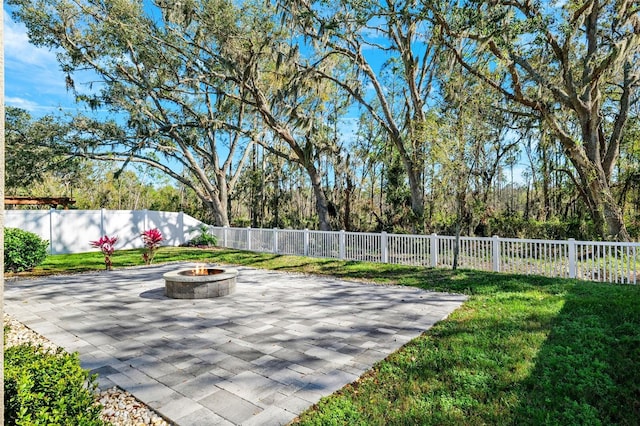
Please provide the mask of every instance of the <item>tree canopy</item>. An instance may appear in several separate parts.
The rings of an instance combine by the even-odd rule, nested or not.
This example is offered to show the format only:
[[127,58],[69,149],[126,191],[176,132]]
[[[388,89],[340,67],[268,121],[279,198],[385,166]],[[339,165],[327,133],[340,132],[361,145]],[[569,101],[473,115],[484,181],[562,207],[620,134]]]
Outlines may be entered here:
[[[640,229],[640,215],[633,213],[639,201],[637,156],[640,19],[637,3],[608,0],[570,1],[556,3],[527,1],[427,2],[313,1],[281,0],[273,2],[214,0],[165,1],[9,0],[15,18],[26,24],[32,44],[58,50],[59,63],[76,98],[96,111],[91,117],[79,115],[57,128],[53,121],[37,124],[24,115],[15,115],[17,127],[28,128],[31,140],[57,140],[59,152],[69,155],[153,167],[193,193],[221,226],[250,215],[253,225],[331,228],[344,227],[365,230],[462,232],[471,235],[489,235],[497,228],[513,232],[512,221],[561,221],[572,236],[590,235],[627,240]],[[85,85],[86,71],[97,78]],[[514,170],[525,169],[521,178],[514,178]],[[30,168],[16,160],[15,170]],[[36,158],[42,154],[35,150],[25,157]],[[593,230],[584,231],[587,218]],[[563,233],[542,231],[553,237]]]
[[6,146],[5,165],[5,189],[8,194],[14,193],[17,189],[42,181],[47,173],[53,173],[63,179],[71,180],[79,173],[80,163],[68,154],[64,143],[69,134],[69,129],[67,124],[51,116],[47,116],[35,119],[26,111],[22,109],[8,106],[5,112],[5,142]]
[[574,168],[570,174],[577,183],[576,187],[589,210],[600,235],[624,239],[629,238],[620,209],[610,189],[631,107],[637,100],[637,93],[640,82],[640,17],[637,2],[594,1],[553,3],[522,1],[482,1],[459,5],[455,2],[442,2],[432,9],[434,18],[442,32],[442,42],[466,72],[485,83],[488,89],[520,106],[524,112],[540,116]]

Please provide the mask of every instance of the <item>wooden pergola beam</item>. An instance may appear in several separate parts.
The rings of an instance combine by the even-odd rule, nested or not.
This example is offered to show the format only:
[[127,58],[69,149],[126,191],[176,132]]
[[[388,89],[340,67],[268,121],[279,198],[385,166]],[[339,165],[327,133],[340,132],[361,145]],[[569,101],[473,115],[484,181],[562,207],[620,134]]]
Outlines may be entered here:
[[64,207],[64,209],[68,209],[69,205],[75,204],[76,201],[68,197],[37,197],[15,196],[5,196],[4,199],[5,205],[48,205],[53,208],[57,208],[58,204]]

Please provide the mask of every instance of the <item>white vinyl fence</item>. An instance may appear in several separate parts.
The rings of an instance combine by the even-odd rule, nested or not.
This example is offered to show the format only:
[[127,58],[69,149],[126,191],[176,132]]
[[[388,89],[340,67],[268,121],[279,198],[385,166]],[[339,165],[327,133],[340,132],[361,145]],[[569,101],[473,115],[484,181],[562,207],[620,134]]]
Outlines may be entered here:
[[[496,236],[487,238],[475,237],[459,237],[458,267],[462,268],[509,273],[538,275],[550,277],[574,278],[614,283],[637,284],[640,259],[640,243],[602,242],[577,241],[573,239],[561,241],[500,238]],[[451,236],[432,235],[407,235],[380,233],[330,232],[303,230],[263,229],[217,227],[210,227],[209,231],[218,238],[218,246],[252,251],[386,263],[435,267],[453,267],[456,238]]]
[[141,210],[51,210],[5,210],[5,227],[13,227],[32,232],[49,241],[50,254],[78,253],[98,250],[90,246],[90,241],[94,241],[105,235],[119,237],[115,249],[143,248],[141,233],[147,229],[158,228],[161,232],[164,239],[161,245],[178,246],[198,234],[202,222],[184,213]]
[[[532,240],[501,238],[460,237],[458,264],[460,268],[589,280],[614,283],[637,284],[640,261],[640,243],[605,242]],[[304,230],[209,227],[209,232],[217,237],[219,246],[251,251],[397,264],[436,267],[453,267],[456,237],[436,235],[412,235],[379,233],[331,232]],[[96,251],[89,243],[105,235],[119,237],[117,249],[142,248],[143,244],[140,235],[145,230],[158,227],[164,238],[163,245],[177,246],[200,234],[203,223],[184,213],[138,210],[5,210],[5,226],[18,228],[32,232],[49,241],[51,254],[73,253]]]

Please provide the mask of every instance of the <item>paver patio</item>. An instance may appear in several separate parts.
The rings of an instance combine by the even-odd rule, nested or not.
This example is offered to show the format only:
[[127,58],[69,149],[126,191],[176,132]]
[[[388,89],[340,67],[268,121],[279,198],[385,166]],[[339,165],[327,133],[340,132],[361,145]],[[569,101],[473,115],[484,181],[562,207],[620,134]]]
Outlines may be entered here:
[[465,296],[430,292],[414,288],[356,283],[325,277],[283,273],[240,267],[236,293],[222,298],[187,300],[169,299],[164,296],[163,273],[192,264],[182,263],[8,282],[5,291],[5,311],[37,332],[69,351],[78,351],[83,367],[98,373],[100,388],[116,385],[128,391],[177,425],[282,425],[319,400],[355,380],[373,365],[448,315],[465,301]]

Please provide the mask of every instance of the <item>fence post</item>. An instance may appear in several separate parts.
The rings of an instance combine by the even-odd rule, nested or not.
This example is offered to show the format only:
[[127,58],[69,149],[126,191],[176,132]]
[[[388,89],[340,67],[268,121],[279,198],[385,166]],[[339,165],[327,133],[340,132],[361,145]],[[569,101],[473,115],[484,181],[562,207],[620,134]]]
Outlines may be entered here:
[[389,259],[388,252],[388,238],[387,233],[383,231],[381,234],[381,262],[384,263],[388,263]]
[[346,244],[345,242],[346,238],[346,234],[344,230],[341,230],[339,236],[339,258],[340,260],[344,260],[346,256]]
[[181,210],[178,214],[178,224],[180,231],[179,235],[178,240],[179,245],[183,245],[186,241],[185,233],[186,233],[184,222],[184,214]]
[[576,260],[577,262],[576,255],[576,246],[574,237],[573,238],[568,239],[568,243],[569,273],[569,278],[576,278]]
[[273,228],[273,253],[276,254],[278,253],[278,228],[276,227],[277,228]]
[[247,227],[246,230],[246,249],[247,251],[251,251],[251,227]]
[[303,252],[304,256],[308,256],[309,254],[309,230],[305,228],[304,230],[303,239]]
[[437,267],[438,263],[438,250],[439,246],[438,241],[438,236],[436,233],[432,233],[429,238],[430,240],[430,266],[434,268]]
[[51,255],[55,254],[54,245],[55,242],[53,236],[54,238],[54,223],[53,225],[54,217],[54,210],[56,209],[50,208],[49,213],[49,242],[50,240],[49,246],[49,250]]
[[495,235],[494,234],[492,241],[492,270],[495,272],[500,272],[500,241],[499,236]]
[[105,226],[104,221],[105,223],[105,209],[103,208],[101,208],[100,213],[101,211],[100,226],[100,237],[106,235]]
[[223,247],[228,248],[228,226],[226,225],[224,226],[223,227]]

